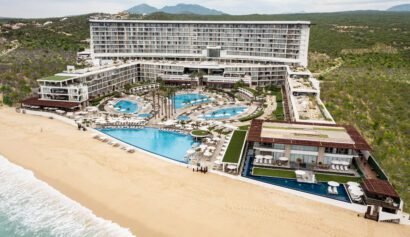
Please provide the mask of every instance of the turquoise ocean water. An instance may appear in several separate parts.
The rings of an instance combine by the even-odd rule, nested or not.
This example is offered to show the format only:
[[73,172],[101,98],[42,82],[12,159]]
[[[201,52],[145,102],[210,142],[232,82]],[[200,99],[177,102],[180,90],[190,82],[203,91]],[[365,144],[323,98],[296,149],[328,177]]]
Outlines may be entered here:
[[89,237],[87,236],[105,237],[113,236],[117,237],[134,236],[129,230],[118,225],[110,221],[95,216],[91,211],[65,196],[44,182],[36,178],[31,171],[25,169],[10,162],[0,155],[0,237],[52,237],[56,236]]

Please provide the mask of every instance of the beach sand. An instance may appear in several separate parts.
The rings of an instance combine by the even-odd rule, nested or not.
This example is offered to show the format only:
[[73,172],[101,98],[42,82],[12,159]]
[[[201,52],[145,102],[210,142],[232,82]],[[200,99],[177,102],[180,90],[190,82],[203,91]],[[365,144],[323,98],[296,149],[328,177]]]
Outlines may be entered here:
[[406,226],[375,222],[358,217],[356,213],[289,194],[213,174],[193,173],[191,169],[179,166],[139,152],[131,154],[91,138],[91,132],[82,132],[73,127],[58,121],[36,116],[19,114],[9,108],[1,108],[0,113],[0,153],[13,162],[33,171],[36,176],[74,200],[89,208],[97,215],[131,229],[138,237],[157,236],[195,236],[200,237],[223,236],[317,236],[410,236],[410,227]]

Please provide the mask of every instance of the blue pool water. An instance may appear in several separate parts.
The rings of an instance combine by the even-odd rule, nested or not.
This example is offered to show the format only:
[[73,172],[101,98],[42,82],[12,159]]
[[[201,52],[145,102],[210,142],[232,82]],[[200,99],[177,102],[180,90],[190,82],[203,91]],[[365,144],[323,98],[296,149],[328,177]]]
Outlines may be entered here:
[[225,119],[236,116],[246,111],[247,107],[241,106],[238,106],[234,107],[224,108],[212,111],[204,115],[203,118],[208,119]]
[[192,94],[179,94],[175,96],[175,104],[177,109],[183,108],[187,107],[191,105],[196,105],[210,101],[210,99],[208,96],[204,95],[191,93]]
[[147,113],[141,113],[143,114],[138,114],[138,117],[143,118],[148,118],[152,116],[151,114]]
[[181,115],[177,117],[177,120],[184,121],[192,120],[191,119],[189,116],[185,115]]
[[100,131],[110,136],[120,140],[133,146],[140,148],[149,152],[163,156],[179,162],[186,163],[185,156],[187,150],[190,149],[195,142],[192,136],[174,132],[164,131],[154,128],[133,129],[125,128],[116,128],[114,129],[100,129]]
[[245,165],[243,176],[248,178],[266,183],[275,185],[308,193],[325,197],[341,201],[350,203],[350,200],[346,191],[343,185],[341,185],[337,188],[338,192],[338,195],[329,194],[327,190],[328,190],[328,183],[319,182],[315,184],[301,183],[298,182],[294,179],[279,178],[271,177],[267,177],[255,176],[251,174],[251,171],[253,166],[250,161],[254,159],[251,157],[248,158],[246,166]]
[[115,104],[114,107],[116,110],[122,113],[133,114],[131,113],[136,113],[138,110],[138,105],[134,102],[132,102],[128,100],[121,100]]

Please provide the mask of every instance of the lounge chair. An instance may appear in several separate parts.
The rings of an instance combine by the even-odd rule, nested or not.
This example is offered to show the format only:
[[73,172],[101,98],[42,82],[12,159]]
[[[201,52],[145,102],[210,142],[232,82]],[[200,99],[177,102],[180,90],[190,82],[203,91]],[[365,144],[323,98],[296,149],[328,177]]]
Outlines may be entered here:
[[331,167],[332,170],[335,170],[336,168],[334,164],[332,164]]

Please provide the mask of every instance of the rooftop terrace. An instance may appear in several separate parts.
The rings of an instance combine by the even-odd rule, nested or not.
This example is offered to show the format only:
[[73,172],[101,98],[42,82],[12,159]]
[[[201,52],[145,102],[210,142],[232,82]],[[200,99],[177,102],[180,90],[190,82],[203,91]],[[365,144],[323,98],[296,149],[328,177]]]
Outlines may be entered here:
[[283,139],[294,139],[312,141],[333,142],[354,144],[354,142],[349,135],[344,127],[316,126],[312,125],[298,124],[290,124],[270,122],[265,122],[262,127],[261,136],[264,137]]
[[62,81],[72,78],[72,76],[68,76],[52,75],[54,76],[50,76],[38,79],[41,81]]
[[253,142],[259,142],[274,143],[296,145],[300,145],[324,147],[329,147],[344,148],[369,151],[372,149],[360,134],[353,126],[339,126],[331,124],[292,122],[266,121],[257,119],[252,121],[248,134],[249,134],[247,140]]

